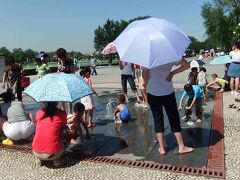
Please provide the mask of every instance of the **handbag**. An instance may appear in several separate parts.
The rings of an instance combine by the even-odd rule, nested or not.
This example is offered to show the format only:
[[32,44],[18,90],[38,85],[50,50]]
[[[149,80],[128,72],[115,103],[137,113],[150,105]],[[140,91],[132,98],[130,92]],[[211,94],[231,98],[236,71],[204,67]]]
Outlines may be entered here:
[[26,76],[22,76],[20,80],[20,86],[23,88],[25,88],[29,86],[30,84],[30,78]]

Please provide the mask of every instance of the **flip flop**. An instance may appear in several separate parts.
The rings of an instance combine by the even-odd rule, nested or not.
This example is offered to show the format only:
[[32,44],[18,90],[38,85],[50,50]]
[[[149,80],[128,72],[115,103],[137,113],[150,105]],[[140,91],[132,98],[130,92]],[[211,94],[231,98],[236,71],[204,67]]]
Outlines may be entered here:
[[233,105],[234,107],[234,104],[229,104],[229,106],[227,107],[232,108]]

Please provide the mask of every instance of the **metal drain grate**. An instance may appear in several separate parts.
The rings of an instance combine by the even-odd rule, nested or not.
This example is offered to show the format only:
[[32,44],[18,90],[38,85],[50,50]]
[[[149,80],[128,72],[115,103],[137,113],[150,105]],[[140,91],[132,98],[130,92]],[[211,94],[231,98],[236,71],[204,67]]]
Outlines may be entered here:
[[156,163],[152,162],[138,161],[126,160],[115,158],[107,157],[103,157],[98,156],[94,157],[91,157],[84,160],[86,161],[103,163],[107,163],[111,164],[120,165],[131,167],[144,168],[157,170],[170,171],[168,172],[182,173],[192,175],[204,176],[218,178],[224,179],[224,174],[222,171],[206,169],[204,168],[196,168],[184,166],[179,166],[163,164]]
[[0,144],[0,149],[9,150],[9,151],[18,152],[31,153],[32,152],[32,148],[27,146],[19,145],[6,145]]

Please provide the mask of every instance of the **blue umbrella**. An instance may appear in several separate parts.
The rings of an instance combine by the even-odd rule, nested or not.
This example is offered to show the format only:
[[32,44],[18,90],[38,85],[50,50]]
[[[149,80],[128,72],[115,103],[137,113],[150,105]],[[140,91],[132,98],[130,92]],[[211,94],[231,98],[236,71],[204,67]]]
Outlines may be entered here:
[[226,56],[219,56],[213,59],[210,63],[212,65],[220,64],[224,64],[231,63],[231,59],[229,55],[224,55]]
[[58,101],[72,102],[83,97],[93,93],[89,86],[81,77],[74,74],[56,73],[51,73],[53,74],[48,74],[46,75],[42,78],[40,78],[33,82],[30,86],[25,89],[24,93],[31,97],[38,102],[46,102],[53,101],[60,102]]

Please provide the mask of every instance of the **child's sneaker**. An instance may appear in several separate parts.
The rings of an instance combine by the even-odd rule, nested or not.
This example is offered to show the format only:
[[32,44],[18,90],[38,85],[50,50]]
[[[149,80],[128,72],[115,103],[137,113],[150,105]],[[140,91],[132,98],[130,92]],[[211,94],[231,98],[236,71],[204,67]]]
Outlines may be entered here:
[[3,139],[2,144],[7,145],[13,145],[14,144],[12,140],[8,138],[4,140]]

